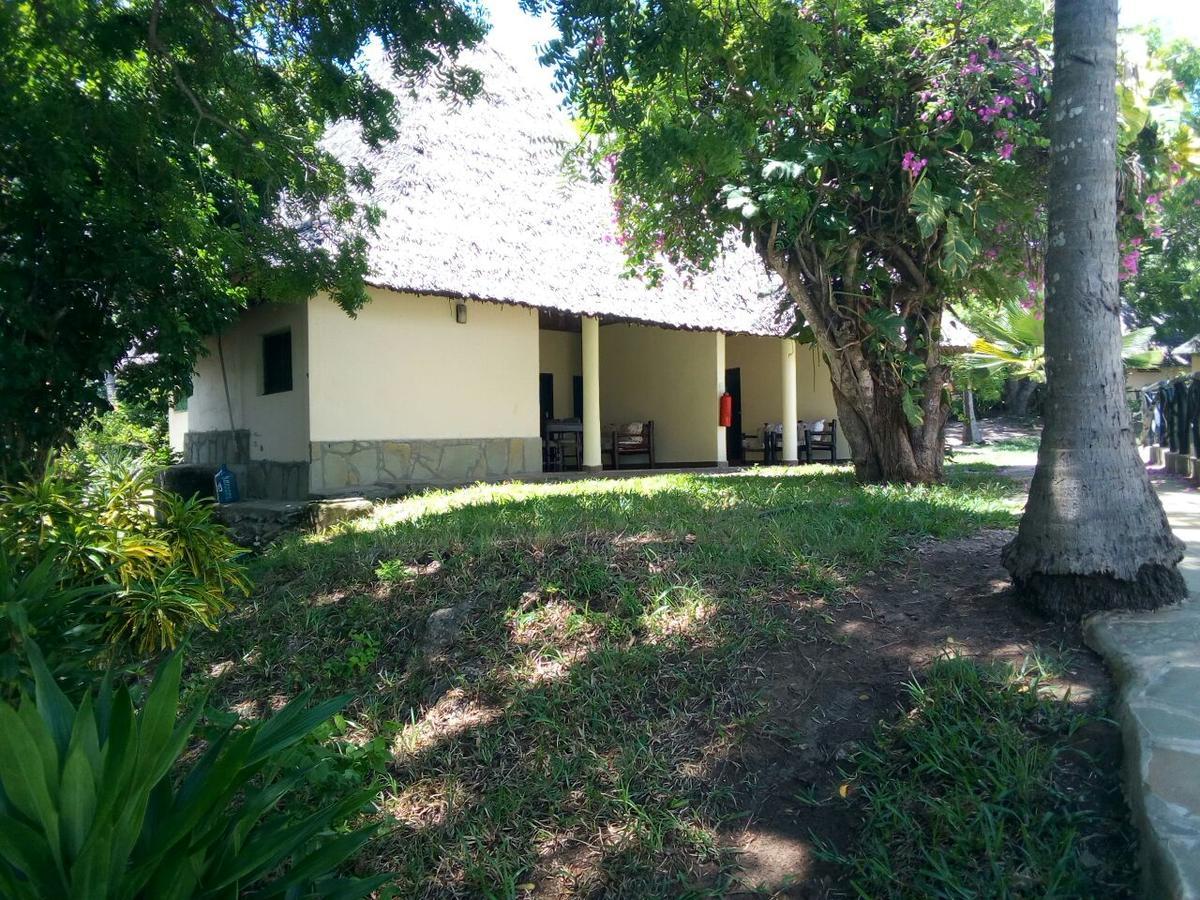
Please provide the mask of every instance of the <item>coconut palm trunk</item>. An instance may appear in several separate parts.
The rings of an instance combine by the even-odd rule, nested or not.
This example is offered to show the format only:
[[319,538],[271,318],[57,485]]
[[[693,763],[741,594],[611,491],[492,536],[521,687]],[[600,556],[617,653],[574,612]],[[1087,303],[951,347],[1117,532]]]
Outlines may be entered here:
[[1164,512],[1138,456],[1123,392],[1116,247],[1116,59],[1117,0],[1058,0],[1055,13],[1054,78],[1051,108],[1051,156],[1045,328],[1047,384],[1043,435],[1030,495],[1017,537],[1005,549],[1003,559],[1021,596],[1045,614],[1074,618],[1102,608],[1153,608],[1182,598],[1187,592],[1176,566],[1182,556],[1182,543],[1172,535]]

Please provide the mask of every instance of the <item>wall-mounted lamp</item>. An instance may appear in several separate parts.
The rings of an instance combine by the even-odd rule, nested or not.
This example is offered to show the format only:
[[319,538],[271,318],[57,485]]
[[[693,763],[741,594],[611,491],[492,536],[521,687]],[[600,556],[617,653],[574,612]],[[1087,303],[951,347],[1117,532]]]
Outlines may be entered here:
[[467,304],[464,302],[460,302],[456,304],[455,311],[455,316],[457,324],[466,324],[467,320]]

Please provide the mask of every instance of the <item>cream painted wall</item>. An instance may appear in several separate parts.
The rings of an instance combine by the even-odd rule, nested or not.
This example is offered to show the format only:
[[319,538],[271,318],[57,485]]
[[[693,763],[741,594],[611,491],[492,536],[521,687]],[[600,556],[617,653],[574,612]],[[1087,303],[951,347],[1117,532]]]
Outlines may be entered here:
[[170,449],[178,454],[182,454],[184,447],[184,435],[188,429],[188,415],[186,409],[182,410],[171,408],[168,412],[168,436]]
[[539,372],[553,374],[554,402],[554,417],[562,419],[573,417],[573,377],[582,374],[581,333],[550,330],[539,330]]
[[310,423],[312,441],[387,440],[516,437],[539,436],[538,408],[539,334],[536,310],[467,300],[467,323],[457,324],[453,300],[371,289],[369,303],[352,319],[324,296],[309,302]]
[[1138,389],[1157,382],[1170,379],[1196,370],[1181,366],[1154,370],[1126,370],[1126,388],[1131,389]]
[[[227,405],[216,338],[207,341],[209,353],[198,361],[193,379],[193,394],[189,399],[186,413],[187,431],[198,432],[230,429],[230,406],[235,428],[250,430],[250,454],[252,459],[295,462],[308,460],[308,321],[306,304],[298,303],[260,307],[247,311],[239,321],[220,336],[230,394]],[[262,394],[262,337],[288,328],[292,335],[293,390],[267,395]]]
[[600,396],[602,424],[654,420],[656,462],[669,463],[715,462],[719,457],[718,386],[724,372],[718,373],[718,335],[710,332],[690,332],[635,325],[615,324],[600,327]]
[[[758,432],[765,423],[778,423],[781,417],[782,395],[779,338],[729,334],[726,339],[726,367],[741,369],[743,430],[748,433]],[[837,413],[828,369],[821,354],[812,345],[800,345],[796,349],[797,415],[803,421],[837,418]],[[849,458],[850,450],[843,433],[838,431],[839,458]]]

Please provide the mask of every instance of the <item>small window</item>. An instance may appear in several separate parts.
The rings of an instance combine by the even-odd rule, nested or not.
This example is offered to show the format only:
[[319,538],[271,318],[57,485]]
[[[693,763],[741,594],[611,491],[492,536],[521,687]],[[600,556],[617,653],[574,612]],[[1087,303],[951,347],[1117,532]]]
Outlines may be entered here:
[[264,335],[262,341],[263,395],[291,391],[293,387],[291,331],[285,331],[273,334]]

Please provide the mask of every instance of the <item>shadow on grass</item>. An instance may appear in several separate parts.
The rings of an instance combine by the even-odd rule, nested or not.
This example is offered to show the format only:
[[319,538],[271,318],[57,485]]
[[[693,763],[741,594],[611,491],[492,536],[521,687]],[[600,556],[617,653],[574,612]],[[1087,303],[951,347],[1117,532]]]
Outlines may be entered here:
[[[315,537],[296,537],[271,550],[256,566],[259,586],[250,603],[196,643],[194,681],[219,667],[218,696],[244,712],[308,686],[321,694],[354,693],[350,742],[384,735],[389,744],[383,812],[396,820],[361,864],[396,873],[401,896],[518,896],[531,881],[574,896],[672,896],[726,893],[736,863],[723,837],[739,812],[737,796],[746,789],[748,743],[769,740],[762,668],[772,653],[806,658],[816,673],[821,654],[848,643],[842,627],[855,579],[902,560],[921,539],[954,537],[1014,523],[1011,485],[979,471],[934,488],[858,487],[844,470],[816,466],[800,474],[680,475],[546,485],[483,486],[410,499],[381,510],[373,519]],[[449,608],[458,624],[451,641],[430,645],[430,613]],[[912,663],[901,648],[891,654],[902,672]],[[870,641],[869,620],[851,642]]]

